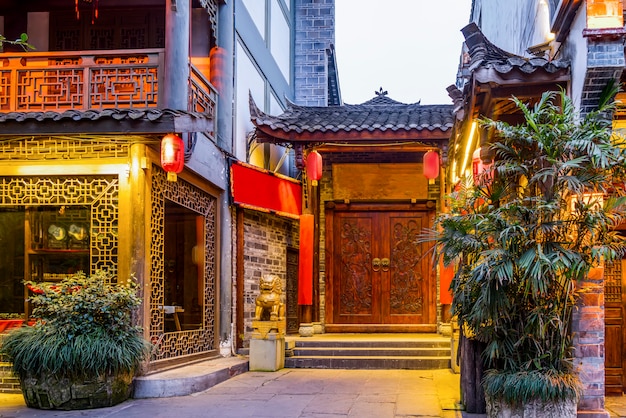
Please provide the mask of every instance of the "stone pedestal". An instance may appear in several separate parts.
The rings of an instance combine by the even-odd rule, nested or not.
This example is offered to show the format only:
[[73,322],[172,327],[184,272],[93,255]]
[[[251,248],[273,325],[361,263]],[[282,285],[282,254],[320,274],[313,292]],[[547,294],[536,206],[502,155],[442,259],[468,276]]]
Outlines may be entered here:
[[314,334],[323,334],[324,332],[324,328],[321,322],[312,322],[312,325]]
[[451,339],[451,368],[454,373],[460,373],[459,354],[460,332],[459,326],[455,320],[450,323],[451,327],[450,335]]
[[284,319],[273,321],[262,321],[256,320],[252,321],[253,332],[250,339],[249,362],[249,371],[275,371],[284,368],[285,350],[285,335],[286,323]]
[[312,337],[314,334],[314,330],[313,323],[301,323],[299,329],[299,335],[302,337]]

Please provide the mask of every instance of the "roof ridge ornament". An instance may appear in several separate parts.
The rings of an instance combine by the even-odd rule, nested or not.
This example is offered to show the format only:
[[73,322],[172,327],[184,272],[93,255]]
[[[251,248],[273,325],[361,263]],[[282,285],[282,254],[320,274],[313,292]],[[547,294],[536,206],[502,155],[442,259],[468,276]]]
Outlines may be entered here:
[[379,87],[381,88],[377,91],[375,91],[375,94],[378,96],[386,96],[388,95],[388,91],[384,90],[384,92],[382,87]]

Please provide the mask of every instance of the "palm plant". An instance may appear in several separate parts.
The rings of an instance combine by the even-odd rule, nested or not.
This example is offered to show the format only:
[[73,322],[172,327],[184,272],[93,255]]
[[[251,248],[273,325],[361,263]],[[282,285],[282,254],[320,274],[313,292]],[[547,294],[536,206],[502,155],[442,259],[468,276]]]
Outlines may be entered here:
[[454,314],[475,339],[485,344],[484,363],[487,369],[483,383],[485,395],[512,405],[525,404],[533,399],[554,400],[576,398],[580,385],[572,360],[571,318],[579,288],[577,284],[595,267],[619,258],[625,253],[625,240],[614,229],[623,219],[624,204],[623,175],[625,158],[623,141],[611,134],[610,119],[605,116],[612,106],[603,104],[598,111],[579,118],[570,99],[562,92],[546,92],[533,108],[516,98],[512,99],[523,116],[523,122],[517,125],[486,119],[481,122],[496,138],[491,146],[495,156],[490,182],[485,179],[478,184],[461,187],[452,200],[456,205],[451,212],[440,216],[437,221],[437,240],[439,253],[446,264],[455,263],[458,267],[452,283]]

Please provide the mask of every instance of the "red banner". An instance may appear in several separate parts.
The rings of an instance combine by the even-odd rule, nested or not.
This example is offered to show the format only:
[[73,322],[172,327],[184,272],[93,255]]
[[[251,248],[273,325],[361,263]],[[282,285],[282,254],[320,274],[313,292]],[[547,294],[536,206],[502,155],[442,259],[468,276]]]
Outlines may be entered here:
[[454,276],[454,266],[451,264],[447,266],[447,267],[443,265],[443,262],[440,263],[440,304],[452,304],[452,293],[450,290],[450,285]]
[[280,215],[296,218],[301,214],[302,204],[302,190],[299,182],[285,176],[267,171],[241,162],[236,162],[231,165],[231,192],[234,203],[241,206],[268,212],[274,212]]
[[313,261],[314,233],[314,215],[310,214],[304,214],[300,216],[299,263],[298,288],[298,304],[303,305],[313,305]]

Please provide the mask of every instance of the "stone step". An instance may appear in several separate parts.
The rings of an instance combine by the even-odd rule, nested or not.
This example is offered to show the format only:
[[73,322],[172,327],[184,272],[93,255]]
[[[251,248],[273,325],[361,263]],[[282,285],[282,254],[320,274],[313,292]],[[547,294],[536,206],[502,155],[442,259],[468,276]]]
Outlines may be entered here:
[[450,368],[450,355],[444,357],[432,356],[403,356],[381,357],[345,356],[309,356],[303,357],[297,356],[285,358],[285,368],[309,368],[332,369],[405,369],[418,370],[441,369]]
[[341,348],[343,347],[350,348],[433,348],[450,349],[450,339],[438,338],[434,339],[400,340],[344,340],[322,339],[297,339],[293,341],[296,347],[334,347]]
[[300,347],[296,346],[293,350],[293,356],[356,356],[377,357],[381,356],[385,357],[398,356],[428,357],[432,356],[437,357],[444,357],[450,355],[450,347],[378,347],[330,347],[326,346],[304,347]]
[[451,367],[451,339],[432,334],[329,334],[322,334],[311,337],[288,338],[285,362],[285,367],[290,368],[366,369],[411,369],[416,370],[443,369]]

